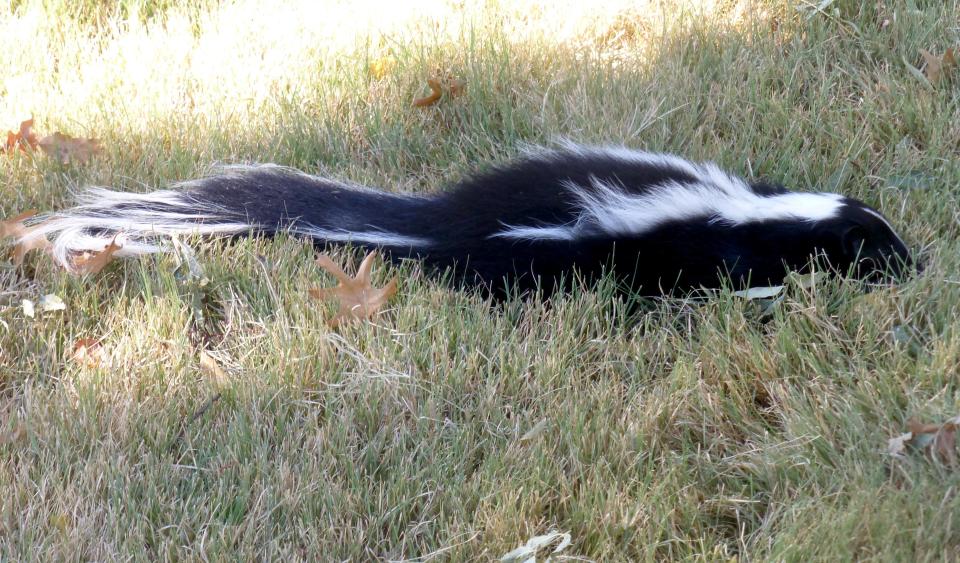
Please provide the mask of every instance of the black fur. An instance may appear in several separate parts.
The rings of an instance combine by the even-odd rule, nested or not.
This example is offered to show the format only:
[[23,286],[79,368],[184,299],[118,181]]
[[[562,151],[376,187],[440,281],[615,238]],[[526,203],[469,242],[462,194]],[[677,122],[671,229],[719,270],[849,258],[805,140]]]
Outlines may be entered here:
[[[778,284],[789,270],[806,270],[815,255],[834,270],[866,278],[899,272],[912,262],[908,249],[882,219],[869,213],[863,203],[847,198],[836,216],[818,221],[794,218],[750,222],[736,225],[719,222],[709,215],[671,220],[634,235],[608,234],[599,229],[590,230],[573,240],[526,240],[496,237],[507,226],[573,225],[583,213],[583,205],[567,186],[571,183],[595,194],[594,182],[613,184],[629,194],[643,194],[663,186],[692,184],[703,179],[689,169],[664,162],[630,160],[616,151],[553,150],[480,173],[433,195],[406,195],[361,188],[276,167],[261,167],[190,182],[182,195],[199,209],[215,209],[217,217],[203,219],[204,223],[243,221],[267,235],[283,230],[323,229],[338,233],[392,233],[429,242],[425,244],[354,242],[359,246],[380,248],[392,259],[416,257],[435,273],[451,271],[460,283],[494,289],[558,289],[560,279],[570,281],[576,274],[590,280],[608,271],[629,288],[644,295],[677,294],[700,288],[718,288],[728,279],[735,286]],[[134,203],[114,206],[109,212],[120,216],[129,209],[174,211],[162,204]],[[754,184],[751,189],[762,198],[790,193],[778,185]],[[317,244],[343,242],[317,236]]]

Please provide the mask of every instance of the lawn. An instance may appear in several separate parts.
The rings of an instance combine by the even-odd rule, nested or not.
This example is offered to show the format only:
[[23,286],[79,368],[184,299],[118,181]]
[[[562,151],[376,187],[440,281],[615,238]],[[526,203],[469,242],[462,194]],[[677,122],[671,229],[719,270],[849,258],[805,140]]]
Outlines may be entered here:
[[[315,248],[295,238],[189,242],[206,279],[194,279],[170,255],[115,261],[97,275],[72,277],[38,254],[19,268],[0,260],[0,560],[495,560],[533,537],[555,531],[571,534],[562,555],[579,560],[950,560],[960,558],[960,473],[943,459],[916,451],[897,459],[887,453],[887,440],[906,431],[909,419],[937,424],[959,414],[960,282],[960,71],[932,81],[923,50],[938,56],[960,44],[960,4],[955,0],[818,1],[720,0],[605,3],[437,0],[431,3],[166,0],[13,0],[0,4],[0,132],[33,115],[37,132],[99,138],[104,150],[85,164],[13,151],[0,155],[0,216],[66,207],[73,191],[92,184],[143,192],[206,173],[219,163],[273,162],[394,191],[439,190],[467,172],[564,139],[672,152],[803,190],[838,191],[881,209],[927,263],[921,277],[870,293],[844,279],[790,286],[777,303],[760,303],[723,291],[709,297],[639,301],[616,294],[608,281],[555,297],[519,296],[498,304],[424,276],[415,263],[375,268],[378,283],[398,274],[401,288],[386,312],[372,321],[330,329],[333,306],[311,299],[308,289],[333,283],[314,263]],[[431,78],[462,82],[462,93],[416,108]],[[27,315],[22,302],[53,294],[66,308]],[[335,248],[336,260],[357,263],[358,252]],[[83,342],[96,343],[84,359],[74,351]]]

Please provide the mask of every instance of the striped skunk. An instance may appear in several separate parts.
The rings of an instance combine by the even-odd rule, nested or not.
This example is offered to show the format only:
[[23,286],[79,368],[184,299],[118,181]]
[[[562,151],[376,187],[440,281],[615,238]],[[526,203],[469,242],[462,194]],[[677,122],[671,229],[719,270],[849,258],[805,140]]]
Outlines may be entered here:
[[94,187],[81,194],[76,207],[42,217],[27,237],[44,236],[52,240],[54,257],[67,268],[76,252],[102,250],[118,232],[127,240],[118,255],[138,255],[166,250],[165,236],[181,233],[238,236],[284,232],[311,238],[319,245],[344,243],[383,250],[391,259],[418,258],[434,273],[451,272],[459,283],[493,289],[558,289],[577,276],[590,280],[609,272],[630,291],[649,296],[683,293],[701,288],[779,284],[787,272],[808,270],[813,256],[837,273],[878,280],[900,273],[913,263],[907,246],[881,214],[859,201],[831,193],[799,193],[765,183],[749,183],[710,164],[696,164],[675,156],[617,148],[569,146],[531,153],[511,163],[470,176],[445,191],[429,195],[390,193],[314,176],[275,165],[228,167],[219,175],[185,182],[173,189],[133,195]]

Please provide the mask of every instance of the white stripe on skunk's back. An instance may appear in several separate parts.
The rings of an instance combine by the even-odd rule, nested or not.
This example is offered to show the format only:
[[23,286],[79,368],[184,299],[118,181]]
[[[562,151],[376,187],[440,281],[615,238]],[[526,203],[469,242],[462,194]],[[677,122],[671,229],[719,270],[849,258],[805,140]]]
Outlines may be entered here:
[[841,195],[829,193],[787,193],[767,196],[756,194],[744,180],[730,175],[713,164],[694,164],[682,159],[620,149],[616,151],[604,151],[605,155],[647,162],[673,168],[681,175],[694,176],[695,182],[668,181],[634,194],[620,186],[594,178],[588,187],[567,181],[564,186],[582,208],[574,222],[558,225],[509,225],[491,237],[533,240],[575,240],[593,235],[639,236],[669,222],[706,218],[712,223],[739,225],[754,222],[785,220],[820,221],[834,217],[845,204]]

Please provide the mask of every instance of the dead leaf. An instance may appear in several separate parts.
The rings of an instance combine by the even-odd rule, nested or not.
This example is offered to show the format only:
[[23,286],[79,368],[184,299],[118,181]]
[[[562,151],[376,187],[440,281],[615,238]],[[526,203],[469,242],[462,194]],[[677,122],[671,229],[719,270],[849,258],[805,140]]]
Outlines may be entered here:
[[465,82],[455,79],[450,74],[444,80],[433,78],[426,80],[431,90],[431,94],[425,97],[414,100],[413,105],[416,107],[425,107],[433,104],[440,100],[445,93],[447,97],[455,97],[461,95],[465,89]]
[[427,82],[432,91],[431,94],[425,97],[415,99],[413,103],[413,107],[425,107],[433,104],[440,100],[442,96],[443,90],[439,81],[435,79],[428,79]]
[[933,447],[933,451],[948,465],[952,467],[956,467],[958,459],[957,460],[956,442],[957,424],[949,422],[944,424],[936,435]]
[[79,275],[88,274],[98,274],[114,257],[114,253],[123,248],[123,244],[122,233],[118,233],[108,245],[102,251],[94,253],[86,252],[77,256],[72,259],[70,268],[72,272]]
[[47,155],[57,159],[62,165],[67,165],[72,162],[85,163],[102,150],[98,139],[92,138],[75,138],[56,131],[51,135],[45,137],[35,142]]
[[36,211],[28,211],[7,220],[0,221],[0,239],[9,238],[13,238],[17,240],[12,253],[12,260],[14,264],[18,266],[22,264],[26,254],[32,250],[40,250],[47,251],[53,247],[45,236],[28,236],[36,226],[30,227],[26,227],[24,223],[25,221],[36,214]]
[[6,141],[3,146],[3,152],[8,152],[18,148],[22,151],[33,150],[39,148],[47,155],[57,159],[61,163],[65,165],[74,162],[85,163],[101,151],[100,140],[92,138],[77,138],[58,132],[52,134],[39,139],[32,129],[34,122],[33,117],[20,123],[18,132],[8,131]]
[[42,312],[51,312],[65,310],[66,306],[65,302],[58,296],[54,294],[46,294],[39,299],[37,305]]
[[80,338],[74,342],[70,359],[82,365],[89,367],[98,367],[104,364],[104,350],[102,344],[97,340],[93,338]]
[[452,97],[456,97],[462,94],[465,90],[466,85],[463,81],[454,80],[447,85],[447,90],[448,94]]
[[556,546],[550,551],[545,561],[550,561],[550,555],[557,554],[566,549],[572,542],[571,535],[566,532],[552,531],[545,534],[531,538],[523,545],[502,556],[498,561],[505,562],[514,562],[521,561],[524,563],[536,563],[538,553],[547,550],[556,543]]
[[769,286],[751,287],[743,290],[734,291],[732,295],[749,300],[768,299],[778,296],[783,292],[785,286],[781,285]]
[[27,436],[27,428],[23,421],[17,417],[12,411],[10,402],[0,412],[0,446],[19,442]]
[[940,425],[934,424],[923,424],[913,420],[908,421],[908,428],[912,436],[908,444],[913,445],[929,454],[938,457],[942,462],[955,467],[957,462],[956,440],[957,425],[960,421],[957,417]]
[[41,312],[52,312],[66,310],[66,305],[60,297],[54,294],[48,294],[41,297],[37,302],[27,299],[21,300],[21,305],[24,315],[34,319],[38,308]]
[[912,439],[913,435],[912,432],[907,432],[888,440],[888,446],[887,451],[889,455],[899,458],[904,458],[908,442]]
[[29,119],[21,122],[18,132],[8,131],[6,143],[4,145],[3,150],[4,152],[19,148],[22,152],[28,149],[35,149],[38,143],[36,134],[32,132],[32,128],[34,121],[32,117]]
[[937,432],[941,425],[931,424],[927,424],[921,423],[913,419],[912,419],[907,422],[908,430],[915,436],[922,434],[929,434]]
[[369,72],[375,79],[380,80],[390,73],[396,66],[397,62],[395,58],[387,56],[376,59],[369,64]]
[[542,433],[549,426],[549,420],[545,418],[537,423],[521,436],[518,440],[522,443],[531,441]]
[[925,64],[923,71],[925,76],[931,84],[936,85],[956,67],[956,62],[953,48],[949,48],[942,56],[935,55],[925,49],[921,49],[920,52]]
[[30,211],[24,212],[14,217],[0,221],[0,239],[10,237],[20,236],[26,228],[23,224],[25,220],[37,214],[37,210],[31,210]]
[[958,459],[956,436],[958,427],[960,423],[960,417],[955,417],[942,424],[926,424],[913,420],[908,421],[908,432],[888,440],[888,453],[897,458],[905,458],[907,453],[911,451],[918,451],[935,458],[952,467],[957,467]]
[[397,291],[398,278],[394,277],[382,288],[375,288],[371,286],[370,276],[376,252],[372,251],[362,260],[355,277],[351,278],[326,254],[320,255],[316,261],[317,265],[331,274],[340,282],[334,288],[315,288],[309,290],[309,294],[316,299],[336,298],[339,303],[339,310],[336,316],[330,321],[330,325],[336,327],[346,320],[361,320],[368,319],[375,315]]
[[216,387],[221,388],[228,384],[229,378],[216,359],[204,350],[201,350],[199,356],[199,364],[202,371],[210,377]]

